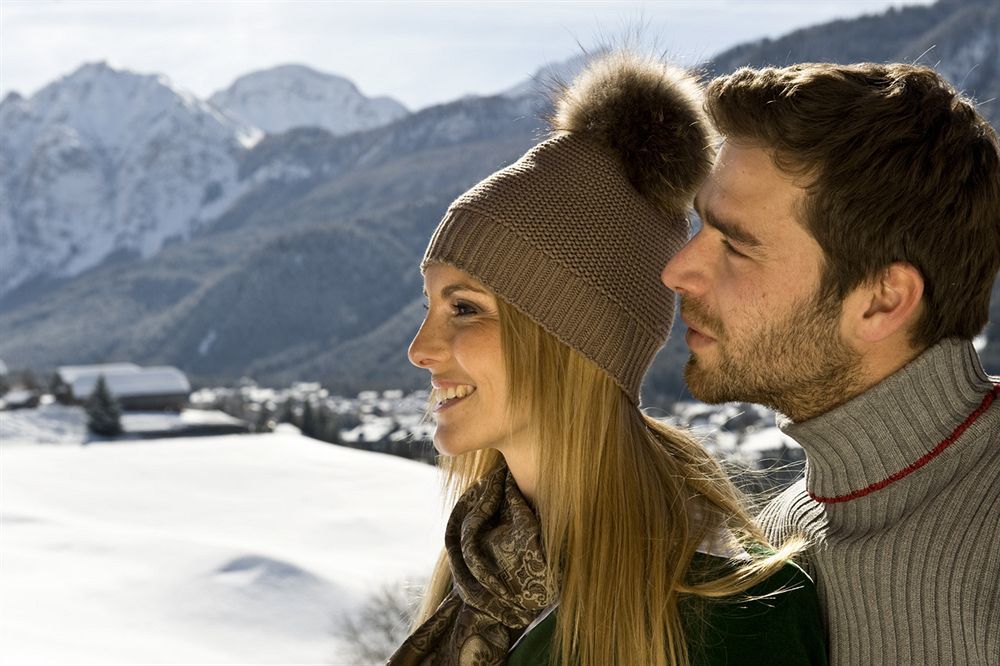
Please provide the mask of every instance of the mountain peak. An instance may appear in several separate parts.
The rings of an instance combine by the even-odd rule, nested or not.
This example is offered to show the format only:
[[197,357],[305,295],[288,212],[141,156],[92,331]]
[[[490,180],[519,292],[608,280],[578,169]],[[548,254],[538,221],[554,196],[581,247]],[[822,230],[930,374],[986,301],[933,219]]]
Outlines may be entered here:
[[108,60],[97,60],[99,61],[86,62],[79,67],[75,72],[113,72],[120,71],[119,69],[111,65]]
[[63,84],[67,82],[121,81],[126,80],[133,80],[137,81],[144,80],[161,81],[169,85],[165,76],[142,74],[117,66],[106,60],[84,63],[70,73],[57,80],[53,85]]
[[0,110],[0,148],[4,154],[0,190],[4,195],[0,229],[0,296],[39,276],[73,276],[96,265],[117,250],[152,256],[171,238],[187,238],[212,214],[204,204],[207,184],[213,184],[219,201],[236,195],[237,159],[243,148],[243,129],[191,94],[173,87],[167,78],[156,74],[138,74],[101,61],[88,63],[44,87],[28,99],[8,95]]
[[357,91],[355,84],[345,77],[317,70],[306,65],[294,63],[288,63],[261,70],[254,71],[238,78],[234,83],[255,77],[288,78],[311,79],[319,81],[340,81]]
[[409,113],[402,104],[388,97],[368,98],[347,78],[322,72],[300,64],[285,64],[240,76],[227,89],[216,92],[209,98],[210,102],[236,118],[270,133],[279,133],[295,127],[310,126],[321,127],[337,135],[375,128],[393,121]]

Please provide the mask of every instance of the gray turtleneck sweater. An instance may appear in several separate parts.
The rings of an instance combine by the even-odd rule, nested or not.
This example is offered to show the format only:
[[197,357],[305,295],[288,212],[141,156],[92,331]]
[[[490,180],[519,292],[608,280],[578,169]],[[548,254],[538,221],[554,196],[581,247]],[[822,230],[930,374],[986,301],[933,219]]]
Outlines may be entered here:
[[855,499],[833,503],[818,503],[813,496],[832,498],[854,494],[901,472],[932,452],[980,407],[998,380],[986,375],[970,342],[946,339],[866,392],[839,407],[806,422],[781,424],[783,431],[801,444],[807,455],[806,477],[777,497],[759,517],[767,535],[777,544],[798,530],[813,540],[807,565],[815,574],[828,630],[832,665],[1000,665],[1000,396],[948,447],[910,474]]

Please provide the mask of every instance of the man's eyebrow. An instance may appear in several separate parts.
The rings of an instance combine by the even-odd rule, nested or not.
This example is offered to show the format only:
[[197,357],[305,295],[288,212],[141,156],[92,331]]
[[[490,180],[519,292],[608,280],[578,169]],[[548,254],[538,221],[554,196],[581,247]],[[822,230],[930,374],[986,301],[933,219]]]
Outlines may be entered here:
[[759,248],[764,245],[762,241],[737,223],[720,218],[712,213],[700,207],[696,200],[695,205],[696,211],[703,223],[718,230],[728,238],[742,245],[754,248]]

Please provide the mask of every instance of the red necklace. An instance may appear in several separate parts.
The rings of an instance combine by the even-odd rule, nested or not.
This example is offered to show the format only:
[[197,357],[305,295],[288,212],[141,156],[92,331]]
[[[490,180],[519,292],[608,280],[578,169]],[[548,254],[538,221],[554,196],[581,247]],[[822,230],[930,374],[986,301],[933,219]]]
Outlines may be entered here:
[[992,390],[986,395],[981,403],[962,423],[957,426],[951,434],[940,442],[929,452],[903,469],[882,480],[876,482],[864,488],[841,495],[826,497],[817,495],[810,492],[809,496],[814,500],[821,503],[829,504],[846,502],[866,496],[908,476],[922,467],[939,455],[959,438],[990,406],[1000,393],[1000,384],[993,386]]

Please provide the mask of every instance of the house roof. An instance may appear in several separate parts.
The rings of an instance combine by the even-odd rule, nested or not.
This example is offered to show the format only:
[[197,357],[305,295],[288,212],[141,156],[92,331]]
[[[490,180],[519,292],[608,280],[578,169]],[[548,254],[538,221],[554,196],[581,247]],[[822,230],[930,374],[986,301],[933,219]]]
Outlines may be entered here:
[[191,391],[191,386],[185,374],[177,368],[170,366],[161,366],[144,368],[131,364],[108,364],[88,366],[66,366],[58,369],[60,376],[71,385],[73,396],[78,399],[84,398],[92,393],[99,377],[103,375],[109,390],[113,395],[119,398],[152,395],[188,395]]
[[57,368],[57,374],[61,380],[68,384],[72,384],[77,378],[87,376],[93,376],[95,382],[98,375],[104,374],[106,378],[114,374],[134,373],[142,369],[140,366],[133,363],[110,363],[106,364],[78,365],[61,366]]

